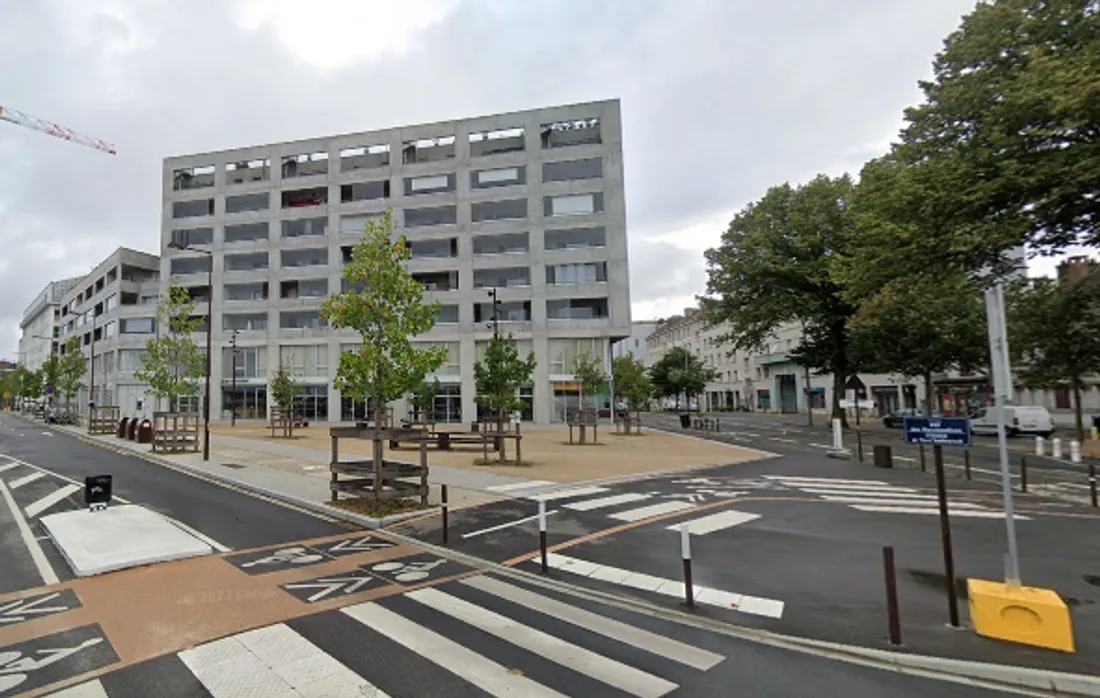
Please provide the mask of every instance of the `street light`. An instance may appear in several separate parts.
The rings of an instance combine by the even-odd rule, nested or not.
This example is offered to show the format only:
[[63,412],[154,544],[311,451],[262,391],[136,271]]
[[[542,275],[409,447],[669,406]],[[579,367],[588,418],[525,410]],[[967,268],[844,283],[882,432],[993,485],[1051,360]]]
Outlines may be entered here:
[[232,367],[231,378],[232,382],[231,387],[231,427],[235,427],[236,417],[236,371],[237,349],[236,341],[238,334],[238,330],[233,330],[230,343],[231,349],[231,355]]
[[203,461],[209,461],[210,429],[209,431],[211,391],[211,360],[213,320],[212,316],[213,306],[212,300],[213,292],[212,276],[213,266],[213,251],[196,248],[173,241],[166,245],[172,249],[196,252],[207,255],[209,259],[207,291],[207,301],[208,307],[205,370],[205,392],[203,408],[204,433],[203,444]]

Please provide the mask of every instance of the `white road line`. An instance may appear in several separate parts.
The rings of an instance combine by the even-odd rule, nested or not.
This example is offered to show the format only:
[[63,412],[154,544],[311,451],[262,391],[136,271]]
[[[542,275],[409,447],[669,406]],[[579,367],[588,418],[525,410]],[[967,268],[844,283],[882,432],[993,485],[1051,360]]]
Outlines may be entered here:
[[[840,503],[891,506],[898,506],[902,507],[911,506],[921,507],[930,506],[939,507],[936,498],[932,497],[920,499],[915,498],[909,499],[886,499],[871,497],[825,496],[821,499]],[[984,506],[970,503],[958,502],[951,502],[949,507],[954,508],[976,509],[989,510]]]
[[611,518],[628,522],[632,522],[659,515],[694,508],[694,504],[684,501],[673,500],[625,511],[610,515]]
[[[514,526],[520,525],[527,522],[538,519],[538,514],[531,516],[468,533],[462,535],[462,538],[466,539],[487,533],[505,529]],[[555,509],[546,512],[546,517],[559,512]]]
[[787,438],[779,437],[769,437],[769,439],[774,441],[787,443],[794,444],[798,444],[797,440]]
[[720,530],[726,529],[758,519],[761,515],[731,510],[721,512],[671,525],[666,529],[679,531],[682,524],[687,523],[691,535],[705,535]]
[[824,490],[843,490],[847,491],[856,490],[872,492],[904,492],[915,493],[920,491],[914,488],[901,487],[892,485],[834,485],[823,483],[815,483],[811,485],[801,485],[796,483],[792,486],[805,490],[807,489]]
[[231,548],[222,544],[191,527],[177,520],[160,513],[154,511],[158,515],[190,535],[212,547],[220,553],[231,552]]
[[736,433],[740,435],[752,437],[760,437],[760,434],[751,432],[743,431],[738,430]]
[[530,591],[484,575],[460,580],[463,584],[524,607],[662,657],[705,671],[724,660],[723,656],[571,605]]
[[[866,512],[883,513],[938,515],[938,508],[912,508],[880,506],[851,505],[851,508]],[[1005,515],[1003,511],[979,511],[963,510],[950,512],[950,516],[955,517],[978,518],[991,518],[1004,519]],[[1015,520],[1031,520],[1029,516],[1014,515]]]
[[807,445],[819,448],[827,449],[831,449],[834,447],[830,444],[824,444],[811,442]]
[[[602,565],[556,553],[548,553],[548,562],[549,566],[556,570],[566,571],[590,578],[615,584],[622,585],[633,576],[645,577],[647,582],[656,578],[662,582],[654,591],[659,594],[683,598],[684,588],[682,580],[664,579],[606,565]],[[695,585],[694,589],[695,601],[744,613],[781,619],[785,605],[783,601],[746,595]],[[541,557],[532,557],[530,562],[541,563]]]
[[44,477],[45,477],[45,473],[38,471],[12,481],[8,483],[9,487],[13,490],[35,481]]
[[919,499],[936,499],[936,495],[927,495],[921,494],[917,491],[903,489],[897,490],[849,488],[837,489],[799,488],[801,492],[810,494],[848,496],[870,496],[890,498]]
[[649,499],[652,495],[639,493],[628,493],[626,494],[615,495],[594,499],[585,500],[564,505],[567,508],[580,511],[587,511],[605,507],[611,506]]
[[28,519],[35,517],[52,506],[60,502],[81,489],[78,485],[68,484],[62,487],[32,503],[25,508],[25,514]]
[[0,466],[0,472],[5,472],[13,469],[17,467],[22,464],[18,461],[14,461],[1,465]]
[[550,481],[532,480],[527,481],[502,485],[489,486],[485,489],[495,492],[508,492],[514,490],[531,489],[558,484]]
[[366,603],[340,609],[343,613],[465,680],[497,698],[515,698],[519,696],[534,698],[565,698],[567,697],[520,674],[509,673],[509,669],[441,635],[419,625],[377,604]]
[[405,594],[406,597],[448,616],[463,622],[562,666],[641,698],[658,698],[678,688],[677,684],[571,643],[539,630],[522,624],[495,612],[433,588],[426,588]]
[[46,557],[39,542],[35,539],[12,496],[7,486],[0,479],[0,498],[4,499],[12,513],[18,530],[45,585],[50,585],[58,583],[59,579]]
[[[239,698],[246,687],[248,695],[280,697],[326,695],[376,695],[380,698],[389,698],[367,681],[284,624],[277,624],[215,641],[179,653],[178,657],[215,698]],[[374,693],[361,689],[374,689]]]
[[828,478],[770,475],[762,475],[761,477],[765,479],[794,483],[826,483],[870,485],[885,485],[890,484],[883,481]]
[[103,687],[102,683],[97,679],[73,686],[54,693],[50,693],[47,698],[110,698]]
[[534,501],[549,501],[573,497],[585,496],[607,492],[609,488],[594,486],[582,487],[555,491],[542,494],[536,494],[528,496],[527,498]]

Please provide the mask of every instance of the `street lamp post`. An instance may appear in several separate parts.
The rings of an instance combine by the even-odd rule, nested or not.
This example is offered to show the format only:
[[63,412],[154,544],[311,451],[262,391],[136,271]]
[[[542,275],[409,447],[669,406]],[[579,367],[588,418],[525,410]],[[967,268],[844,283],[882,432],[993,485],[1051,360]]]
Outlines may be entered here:
[[231,427],[235,427],[236,415],[236,372],[237,348],[236,343],[238,331],[233,330],[230,343],[231,349],[231,362],[232,366],[231,379]]
[[212,314],[213,310],[213,288],[212,277],[214,256],[212,251],[196,248],[173,241],[168,244],[168,248],[196,252],[207,255],[209,259],[207,291],[206,298],[208,305],[205,368],[205,392],[203,404],[203,419],[204,425],[203,448],[203,461],[209,461],[210,433],[209,424],[210,420],[211,384],[211,363],[213,320]]

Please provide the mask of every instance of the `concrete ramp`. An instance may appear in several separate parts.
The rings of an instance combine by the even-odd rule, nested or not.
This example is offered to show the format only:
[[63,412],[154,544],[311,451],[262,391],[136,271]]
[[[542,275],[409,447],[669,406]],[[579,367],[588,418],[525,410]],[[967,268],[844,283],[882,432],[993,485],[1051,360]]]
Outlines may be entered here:
[[110,507],[103,511],[76,510],[42,517],[41,522],[76,576],[86,577],[139,566],[211,554],[213,550],[211,546],[186,532],[155,512],[136,505]]

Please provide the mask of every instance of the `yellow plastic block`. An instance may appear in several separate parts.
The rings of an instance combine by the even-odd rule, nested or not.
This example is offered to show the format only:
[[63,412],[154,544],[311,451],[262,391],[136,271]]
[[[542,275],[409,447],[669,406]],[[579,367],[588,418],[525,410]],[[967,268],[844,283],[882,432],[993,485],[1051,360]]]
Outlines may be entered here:
[[1051,590],[973,579],[967,579],[969,606],[972,623],[976,632],[987,637],[1069,652],[1075,652],[1071,618],[1068,607],[1057,593]]

